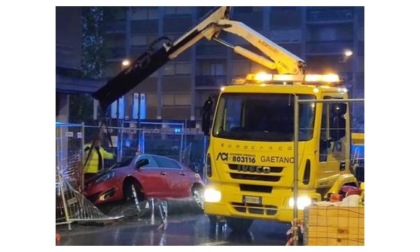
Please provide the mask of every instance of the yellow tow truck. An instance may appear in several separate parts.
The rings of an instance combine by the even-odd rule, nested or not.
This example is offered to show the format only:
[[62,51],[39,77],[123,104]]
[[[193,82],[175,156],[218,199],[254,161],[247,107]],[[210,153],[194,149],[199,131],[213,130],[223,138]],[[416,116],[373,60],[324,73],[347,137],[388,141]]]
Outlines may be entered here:
[[[234,80],[232,84],[221,88],[212,122],[208,118],[202,122],[203,128],[209,128],[209,146],[205,165],[207,183],[204,194],[204,212],[209,216],[211,228],[217,227],[219,221],[225,221],[232,230],[247,230],[254,220],[271,220],[289,222],[296,219],[296,208],[300,219],[303,214],[301,210],[315,201],[320,201],[328,198],[330,194],[338,193],[343,185],[359,186],[359,182],[353,173],[351,155],[350,107],[352,102],[346,90],[336,74],[307,74],[305,61],[265,37],[243,23],[229,19],[230,7],[221,7],[213,10],[197,25],[174,42],[165,37],[159,38],[146,52],[103,87],[93,94],[94,99],[98,99],[103,109],[134,87],[171,59],[175,58],[203,38],[217,42],[230,48],[235,52],[267,68],[272,73],[259,73],[249,74],[246,78]],[[258,49],[264,56],[240,46],[233,45],[219,38],[223,31],[242,38]],[[163,45],[158,49],[154,49],[158,43]]]

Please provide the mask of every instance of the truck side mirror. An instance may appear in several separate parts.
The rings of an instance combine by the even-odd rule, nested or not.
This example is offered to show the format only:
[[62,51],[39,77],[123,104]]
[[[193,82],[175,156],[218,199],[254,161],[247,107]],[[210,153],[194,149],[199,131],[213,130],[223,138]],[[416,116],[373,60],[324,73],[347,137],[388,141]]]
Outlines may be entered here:
[[205,135],[209,135],[211,123],[211,117],[213,102],[213,101],[210,95],[204,104],[202,110],[203,115],[202,118],[202,130]]
[[202,124],[202,131],[205,135],[209,135],[210,129],[210,123],[211,125],[210,118],[208,117],[203,117]]

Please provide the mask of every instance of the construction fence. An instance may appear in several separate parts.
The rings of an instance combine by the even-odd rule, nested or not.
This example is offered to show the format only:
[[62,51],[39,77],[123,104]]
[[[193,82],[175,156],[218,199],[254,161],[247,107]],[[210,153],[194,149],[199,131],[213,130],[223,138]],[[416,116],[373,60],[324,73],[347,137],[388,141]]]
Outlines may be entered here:
[[81,124],[70,124],[56,123],[56,203],[57,209],[56,224],[68,224],[74,221],[106,220],[116,218],[103,215],[96,207],[83,197],[83,175],[84,145],[90,143],[99,136],[103,149],[115,154],[115,158],[111,160],[105,160],[104,168],[108,168],[117,162],[131,158],[140,153],[144,153],[160,155],[175,159],[199,174],[203,178],[204,161],[207,148],[207,138],[197,129],[185,128],[183,124],[177,123],[142,123],[141,128],[133,123],[121,123],[122,127],[106,127],[102,125],[92,126]]
[[142,123],[140,128],[136,127],[137,125],[130,123],[125,126],[119,127],[104,127],[79,124],[57,124],[56,129],[57,133],[56,150],[56,155],[57,165],[61,168],[61,172],[67,173],[67,177],[72,176],[71,180],[76,180],[82,174],[69,174],[68,169],[69,165],[77,160],[82,160],[84,154],[82,150],[84,145],[88,144],[100,135],[102,146],[107,151],[115,154],[115,160],[105,160],[105,167],[109,167],[117,161],[122,161],[132,157],[139,153],[145,153],[165,156],[179,161],[183,164],[202,175],[202,170],[204,165],[205,155],[207,148],[207,139],[199,129],[184,128],[183,124]]

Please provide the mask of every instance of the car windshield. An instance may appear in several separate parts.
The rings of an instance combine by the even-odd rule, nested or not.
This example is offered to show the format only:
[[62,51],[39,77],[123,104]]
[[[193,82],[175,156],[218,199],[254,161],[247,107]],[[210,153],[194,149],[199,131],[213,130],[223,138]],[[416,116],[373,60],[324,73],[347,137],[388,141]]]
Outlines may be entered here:
[[[293,141],[294,123],[294,104],[295,94],[242,94],[226,93],[222,95],[218,104],[217,113],[214,119],[213,135],[217,137],[229,139],[259,141]],[[303,141],[310,140],[313,134],[315,103],[301,103],[299,106],[299,140]],[[316,98],[312,95],[296,94],[300,99],[311,100]]]

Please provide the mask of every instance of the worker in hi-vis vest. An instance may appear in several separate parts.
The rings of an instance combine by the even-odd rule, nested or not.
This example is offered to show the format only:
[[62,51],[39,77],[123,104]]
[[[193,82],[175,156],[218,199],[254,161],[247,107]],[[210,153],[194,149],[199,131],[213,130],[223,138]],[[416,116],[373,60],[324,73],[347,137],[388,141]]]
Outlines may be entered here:
[[[112,159],[114,158],[114,154],[106,151],[101,145],[101,141],[100,139],[96,139],[91,142],[91,143],[84,146],[85,160],[84,173],[84,177],[85,181],[94,176],[100,171],[105,168],[104,167],[104,159]],[[91,150],[92,146],[93,144],[93,149]]]

